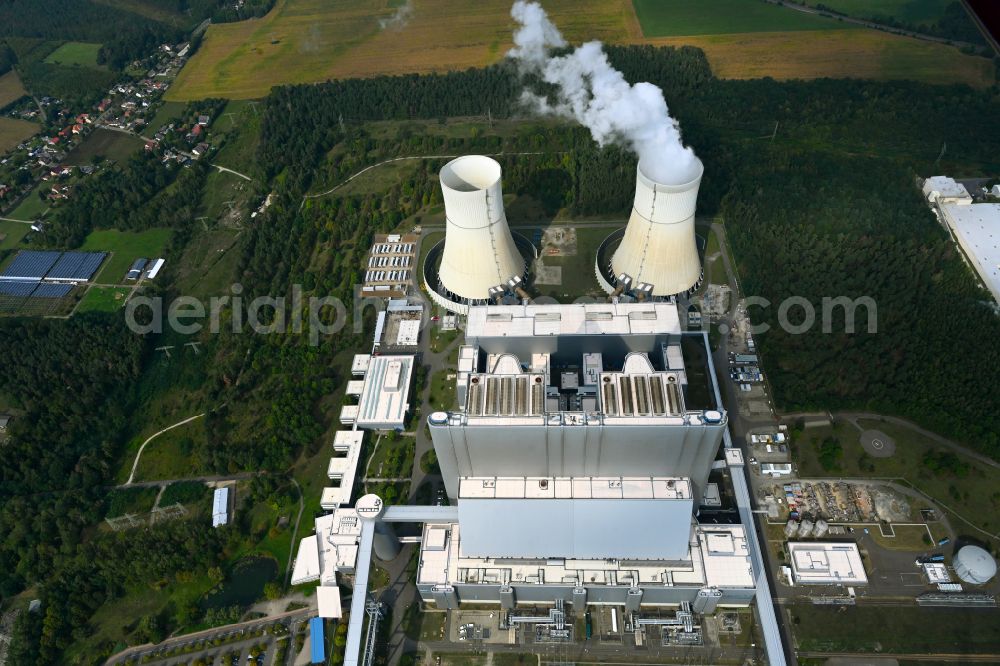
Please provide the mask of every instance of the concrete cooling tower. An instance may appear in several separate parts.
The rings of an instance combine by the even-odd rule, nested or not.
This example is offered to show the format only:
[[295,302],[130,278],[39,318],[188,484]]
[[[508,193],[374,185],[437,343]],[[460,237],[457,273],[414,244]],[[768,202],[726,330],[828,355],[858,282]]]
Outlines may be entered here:
[[701,162],[697,161],[695,178],[685,183],[658,183],[643,172],[642,164],[638,164],[636,187],[633,209],[622,239],[611,259],[611,271],[620,291],[634,291],[655,297],[664,297],[683,293],[698,285],[702,272],[696,241],[694,219],[699,187],[704,168]]
[[501,188],[501,166],[494,160],[486,156],[472,155],[457,158],[444,166],[439,174],[445,206],[446,225],[445,242],[438,271],[440,284],[453,295],[469,301],[482,301],[492,297],[491,289],[504,285],[516,278],[520,279],[525,274],[525,263],[514,242],[505,217]]

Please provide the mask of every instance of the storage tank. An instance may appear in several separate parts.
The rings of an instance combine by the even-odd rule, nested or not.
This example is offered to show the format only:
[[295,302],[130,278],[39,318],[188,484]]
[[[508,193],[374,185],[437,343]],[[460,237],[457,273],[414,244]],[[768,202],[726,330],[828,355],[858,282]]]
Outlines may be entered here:
[[637,168],[636,190],[633,207],[623,238],[611,260],[611,266],[616,279],[627,275],[633,285],[644,284],[652,286],[651,296],[670,296],[686,292],[698,284],[702,273],[695,235],[695,212],[699,187],[704,168],[700,160],[695,159],[695,177],[687,182],[673,183],[660,183],[645,175],[641,161]]
[[808,537],[812,534],[814,523],[810,520],[807,519],[802,521],[799,527],[799,537]]
[[798,529],[798,524],[794,519],[789,519],[786,524],[784,531],[786,538],[790,538],[796,536]]
[[997,562],[985,549],[975,545],[966,545],[960,549],[954,558],[953,565],[956,575],[962,580],[971,584],[985,584],[993,578],[997,571]]
[[816,521],[813,533],[813,537],[819,538],[824,536],[828,533],[829,529],[829,524],[824,520],[820,519]]
[[439,175],[444,201],[446,222],[445,241],[438,274],[441,284],[453,295],[472,301],[482,301],[491,297],[490,289],[507,283],[525,273],[525,263],[517,249],[506,220],[501,188],[501,167],[494,159],[480,155],[470,155],[454,159],[442,168]]

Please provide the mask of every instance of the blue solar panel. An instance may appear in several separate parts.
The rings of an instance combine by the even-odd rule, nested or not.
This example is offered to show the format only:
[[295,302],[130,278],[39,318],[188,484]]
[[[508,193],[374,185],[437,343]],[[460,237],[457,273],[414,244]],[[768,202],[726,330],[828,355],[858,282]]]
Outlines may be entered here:
[[61,253],[56,251],[20,251],[12,262],[3,272],[0,277],[17,278],[26,278],[40,280],[51,268],[59,258]]
[[62,298],[69,294],[74,285],[66,284],[53,284],[43,283],[38,285],[31,295],[34,298]]
[[16,281],[0,280],[0,295],[15,296],[19,296],[23,297],[31,294],[38,284],[37,282],[23,281]]
[[67,252],[58,260],[45,277],[52,279],[77,280],[82,281],[89,280],[97,270],[106,255],[105,253]]

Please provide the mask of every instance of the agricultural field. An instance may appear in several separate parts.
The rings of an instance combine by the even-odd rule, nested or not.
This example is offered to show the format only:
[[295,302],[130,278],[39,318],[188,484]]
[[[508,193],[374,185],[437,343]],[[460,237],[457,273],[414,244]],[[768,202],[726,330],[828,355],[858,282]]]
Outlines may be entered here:
[[75,166],[93,164],[99,157],[116,162],[124,162],[143,146],[143,142],[137,137],[127,133],[101,128],[97,128],[67,156],[66,163]]
[[812,6],[822,5],[831,10],[849,16],[862,19],[882,19],[889,18],[912,25],[934,24],[944,15],[946,7],[954,2],[954,0],[807,0],[806,4]]
[[[168,100],[191,100],[209,97],[254,98],[265,96],[273,85],[321,81],[329,78],[438,71],[483,66],[499,60],[511,45],[510,0],[487,0],[477,3],[456,3],[445,0],[413,0],[413,13],[406,22],[389,22],[396,10],[391,1],[346,0],[333,7],[324,0],[279,0],[272,12],[258,20],[210,26],[199,49],[167,93]],[[570,40],[601,39],[618,42],[639,35],[629,0],[553,0],[545,6]]]
[[124,281],[124,277],[135,258],[142,257],[152,259],[161,256],[169,241],[171,229],[151,229],[143,232],[133,232],[113,230],[101,230],[90,232],[80,250],[85,251],[97,251],[110,252],[111,256],[107,258],[103,267],[96,277],[94,282],[108,284],[116,284]]
[[98,56],[102,45],[97,43],[77,42],[67,42],[52,52],[44,59],[45,63],[67,66],[77,66],[99,68],[104,67],[98,64]]
[[692,45],[704,50],[715,76],[725,79],[749,79],[769,76],[779,80],[842,77],[882,80],[915,80],[935,84],[962,83],[981,88],[989,87],[994,81],[994,65],[989,59],[963,54],[955,48],[942,44],[927,42],[874,30],[849,30],[773,32],[662,38],[645,41],[657,45]]
[[0,108],[3,108],[28,94],[24,87],[16,70],[12,70],[0,76]]
[[39,198],[38,193],[40,185],[32,190],[23,198],[21,203],[12,211],[5,216],[18,220],[33,221],[42,218],[49,209],[48,203]]
[[14,148],[23,141],[39,132],[41,128],[37,123],[8,117],[0,117],[0,155]]
[[635,11],[645,37],[655,37],[707,35],[742,33],[800,31],[860,28],[859,26],[758,1],[736,0],[713,0],[710,11],[706,11],[704,0],[634,0]]

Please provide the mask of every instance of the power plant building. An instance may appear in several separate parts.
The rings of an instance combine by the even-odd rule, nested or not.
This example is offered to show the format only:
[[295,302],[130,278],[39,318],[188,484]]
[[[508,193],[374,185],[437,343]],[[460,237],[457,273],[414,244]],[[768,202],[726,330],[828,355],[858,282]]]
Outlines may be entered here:
[[[642,606],[693,604],[696,612],[711,613],[717,605],[747,605],[754,596],[755,584],[744,525],[698,525],[695,513],[720,447],[727,419],[719,404],[702,335],[683,335],[674,303],[650,302],[559,305],[490,305],[469,307],[465,345],[459,351],[456,410],[429,415],[428,424],[448,494],[457,505],[458,522],[424,526],[417,586],[424,600],[448,609],[464,602],[495,603],[506,609],[523,603],[620,604],[635,612]],[[694,367],[697,358],[707,367]]]

